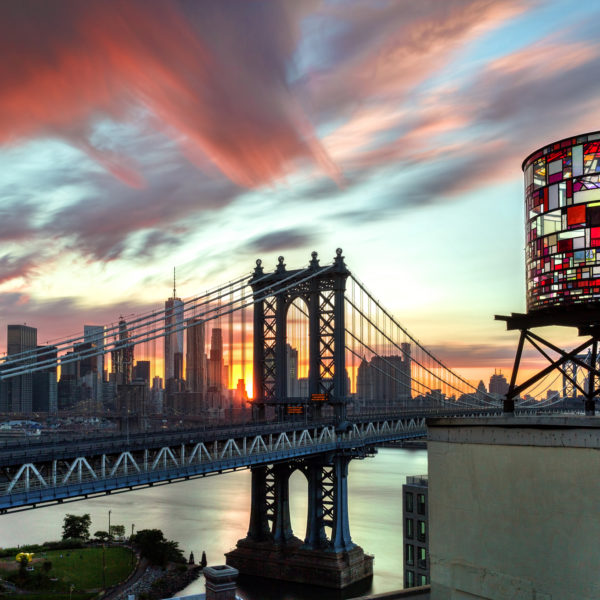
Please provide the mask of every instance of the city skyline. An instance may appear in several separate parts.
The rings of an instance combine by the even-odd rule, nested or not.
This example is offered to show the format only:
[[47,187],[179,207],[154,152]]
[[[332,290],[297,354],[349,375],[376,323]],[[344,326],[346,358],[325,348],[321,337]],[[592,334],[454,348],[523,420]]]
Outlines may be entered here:
[[[5,246],[0,258],[1,348],[5,343],[5,325],[26,322],[38,329],[40,343],[83,329],[83,323],[115,323],[119,317],[163,305],[174,264],[177,268],[179,295],[184,298],[252,268],[256,257],[273,266],[281,253],[289,264],[305,264],[313,247],[329,263],[337,246],[343,247],[349,266],[414,335],[475,384],[495,366],[509,371],[515,340],[492,315],[525,309],[522,160],[534,149],[560,138],[598,129],[597,110],[591,101],[598,85],[589,75],[600,59],[600,49],[593,32],[594,10],[567,2],[465,2],[425,2],[409,8],[396,2],[246,3],[166,4],[150,16],[140,3],[58,3],[37,12],[35,2],[6,2],[0,8],[1,49],[15,60],[0,73],[0,159],[5,167],[0,189],[0,234]],[[126,23],[139,23],[132,36]],[[122,19],[110,20],[110,9]]]

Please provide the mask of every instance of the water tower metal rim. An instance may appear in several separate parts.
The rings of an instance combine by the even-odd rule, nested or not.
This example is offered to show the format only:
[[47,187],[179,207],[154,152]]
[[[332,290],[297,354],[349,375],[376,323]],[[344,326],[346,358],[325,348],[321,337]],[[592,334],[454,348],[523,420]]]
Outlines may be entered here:
[[559,140],[552,141],[547,144],[540,146],[528,154],[526,158],[523,161],[521,167],[524,172],[526,165],[533,155],[540,151],[545,149],[556,144],[561,144],[566,141],[576,139],[585,136],[596,134],[600,134],[600,130],[591,130],[593,131],[584,132],[576,135],[568,136]]

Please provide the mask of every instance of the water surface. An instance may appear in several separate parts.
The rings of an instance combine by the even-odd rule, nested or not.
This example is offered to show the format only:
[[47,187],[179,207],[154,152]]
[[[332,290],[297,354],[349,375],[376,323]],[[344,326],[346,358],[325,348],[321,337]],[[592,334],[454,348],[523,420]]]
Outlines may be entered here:
[[[124,524],[129,535],[133,523],[136,529],[161,528],[168,539],[177,540],[187,557],[192,550],[197,561],[205,550],[209,564],[224,564],[224,553],[235,547],[236,541],[247,534],[250,505],[250,470],[232,473],[82,501],[0,516],[0,547],[60,539],[63,519],[66,513],[81,514],[90,513],[92,520],[91,532],[108,529],[108,511],[111,510],[111,524]],[[375,556],[374,576],[370,587],[351,590],[351,595],[386,592],[403,587],[402,558],[402,504],[401,487],[407,475],[427,473],[427,456],[425,450],[380,449],[376,457],[351,461],[349,469],[350,526],[353,541]],[[336,597],[331,592],[294,585],[271,584],[263,580],[254,580],[240,586],[240,595],[247,600],[316,600]],[[290,504],[292,523],[295,535],[303,539],[305,534],[307,503],[307,481],[300,472],[295,472],[290,479]],[[186,588],[187,593],[204,592],[204,582],[201,578]]]

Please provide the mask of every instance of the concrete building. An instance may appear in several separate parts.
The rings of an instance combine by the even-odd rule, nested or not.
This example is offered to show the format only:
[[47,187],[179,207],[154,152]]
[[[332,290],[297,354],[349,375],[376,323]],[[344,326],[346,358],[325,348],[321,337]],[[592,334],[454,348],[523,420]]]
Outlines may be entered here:
[[[56,414],[58,407],[58,398],[57,369],[55,363],[51,366],[46,366],[43,370],[32,373],[32,408],[33,412],[47,412],[51,414]],[[36,360],[39,366],[49,361],[56,363],[58,351],[56,346],[38,346]]]
[[165,325],[164,348],[164,376],[165,386],[168,386],[168,382],[173,379],[178,380],[183,380],[183,325],[184,305],[181,299],[175,297],[175,288],[173,291],[173,297],[168,299],[165,303]]
[[137,361],[134,367],[133,372],[133,379],[143,381],[149,386],[151,379],[151,365],[150,361],[142,361]]
[[287,366],[287,397],[300,397],[298,378],[298,350],[289,344],[286,344]]
[[208,391],[220,393],[225,389],[225,378],[223,356],[223,345],[222,332],[221,328],[213,328],[211,332],[211,344],[208,365]]
[[508,391],[509,385],[506,379],[502,373],[495,373],[490,377],[489,388],[489,393],[495,395],[499,397],[504,397]]
[[370,361],[363,359],[357,371],[357,394],[359,405],[368,407],[373,410],[393,410],[394,408],[406,406],[411,398],[412,379],[411,374],[411,349],[409,343],[402,343],[402,355],[376,356],[372,357]]
[[[96,363],[90,371],[93,375],[93,381],[91,381],[92,393],[92,399],[98,402],[103,402],[103,386],[104,378],[103,376],[105,367],[104,358],[104,354],[101,353],[94,357],[90,357],[90,361]],[[105,345],[105,330],[104,326],[90,325],[84,325],[84,343],[90,344],[91,348],[96,349],[100,352],[103,352]]]
[[428,479],[426,474],[419,476],[408,476],[403,487],[403,528],[404,586],[407,588],[429,584],[428,519]]
[[600,529],[597,500],[600,495],[599,459],[600,451],[600,421],[595,418],[571,416],[536,416],[465,419],[433,419],[429,421],[428,445],[431,582],[431,597],[435,600],[465,599],[524,600],[590,600],[600,598],[600,578],[598,564]]
[[[35,351],[37,347],[37,329],[26,325],[7,325],[7,356],[30,352],[30,354],[23,357],[22,364],[35,363],[37,358]],[[8,387],[7,410],[14,413],[31,413],[33,402],[33,377],[31,373],[11,378]]]
[[199,394],[203,394],[206,392],[207,380],[207,362],[205,350],[205,326],[204,321],[200,318],[188,319],[187,338],[186,363],[186,384],[189,391]]
[[126,321],[121,318],[119,322],[119,341],[115,348],[111,353],[112,361],[112,371],[115,375],[115,381],[117,386],[122,385],[127,385],[131,383],[133,378],[134,352],[134,344],[127,341],[130,337]]

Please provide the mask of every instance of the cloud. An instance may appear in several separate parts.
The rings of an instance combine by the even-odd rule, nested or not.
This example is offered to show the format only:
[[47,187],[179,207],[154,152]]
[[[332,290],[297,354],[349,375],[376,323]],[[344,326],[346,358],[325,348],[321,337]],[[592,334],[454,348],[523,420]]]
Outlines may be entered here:
[[311,159],[335,177],[337,171],[313,133],[309,120],[301,111],[287,82],[288,70],[300,33],[300,22],[315,3],[296,1],[278,2],[237,0],[224,3],[219,0],[158,2],[106,0],[82,3],[74,0],[53,3],[25,0],[0,3],[0,54],[6,58],[0,66],[0,144],[14,144],[24,139],[42,136],[60,136],[76,145],[123,182],[138,188],[144,185],[144,175],[135,169],[135,156],[127,159],[92,142],[93,127],[100,117],[126,121],[140,105],[146,108],[181,145],[192,160],[204,166],[207,156],[227,177],[243,186],[257,186],[286,174],[296,159]]
[[17,278],[26,278],[36,267],[36,254],[30,254],[17,257],[10,254],[6,254],[0,257],[0,284],[10,281]]
[[255,238],[251,240],[246,244],[244,249],[249,253],[265,253],[305,248],[313,242],[315,238],[314,233],[304,229],[287,229],[266,234]]
[[[428,349],[443,362],[451,368],[458,368],[496,367],[511,370],[514,362],[516,347],[515,343],[507,343],[503,344],[496,342],[492,344],[460,344],[448,342],[442,345],[427,345]],[[536,350],[530,347],[525,347],[523,354],[523,368],[531,368],[545,363]]]

